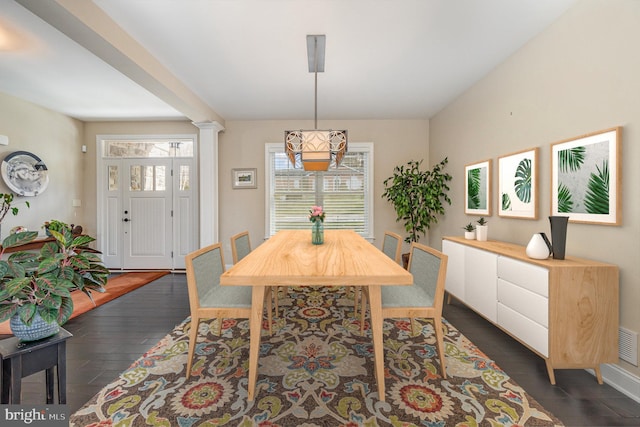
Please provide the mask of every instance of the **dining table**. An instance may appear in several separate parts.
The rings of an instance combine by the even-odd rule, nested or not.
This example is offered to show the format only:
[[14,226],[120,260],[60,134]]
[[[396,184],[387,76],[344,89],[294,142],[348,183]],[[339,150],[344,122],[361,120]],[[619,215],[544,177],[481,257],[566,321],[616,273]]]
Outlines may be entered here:
[[288,286],[292,287],[311,286],[361,286],[367,288],[369,296],[370,323],[374,354],[375,373],[380,401],[385,401],[382,303],[381,298],[381,286],[413,285],[413,276],[401,266],[364,238],[352,230],[324,230],[324,244],[312,244],[310,230],[280,230],[221,275],[220,284],[224,286],[252,286],[252,302],[250,318],[250,345],[248,383],[248,401],[254,400],[258,374],[258,363],[266,287]]

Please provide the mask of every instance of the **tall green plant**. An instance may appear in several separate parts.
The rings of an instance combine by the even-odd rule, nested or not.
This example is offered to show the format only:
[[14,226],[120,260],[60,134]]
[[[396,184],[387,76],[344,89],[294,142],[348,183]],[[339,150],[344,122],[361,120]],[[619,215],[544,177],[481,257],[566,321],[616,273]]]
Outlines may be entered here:
[[447,184],[453,178],[443,171],[448,161],[447,157],[430,170],[420,170],[422,161],[409,161],[406,165],[396,166],[392,176],[384,180],[385,192],[381,195],[393,205],[397,215],[396,221],[402,221],[409,235],[405,239],[406,243],[418,242],[420,238],[433,223],[437,223],[437,215],[445,214],[444,202],[451,204],[451,201],[447,194],[449,188]]

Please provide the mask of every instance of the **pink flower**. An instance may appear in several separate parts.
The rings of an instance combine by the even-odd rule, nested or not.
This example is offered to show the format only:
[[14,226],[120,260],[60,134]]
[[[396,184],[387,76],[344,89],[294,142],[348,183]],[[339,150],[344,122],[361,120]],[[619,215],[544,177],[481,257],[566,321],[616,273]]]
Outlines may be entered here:
[[323,210],[322,206],[312,206],[310,211],[309,220],[313,222],[319,221],[323,222],[325,217],[325,214]]

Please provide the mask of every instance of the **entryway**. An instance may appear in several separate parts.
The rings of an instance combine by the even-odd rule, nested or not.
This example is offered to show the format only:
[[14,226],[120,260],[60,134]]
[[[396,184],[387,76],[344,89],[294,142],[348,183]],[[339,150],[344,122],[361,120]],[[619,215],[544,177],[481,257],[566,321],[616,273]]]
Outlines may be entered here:
[[197,247],[197,185],[196,162],[194,154],[195,136],[185,137],[136,137],[98,136],[98,220],[99,236],[98,243],[106,266],[111,269],[135,270],[140,269],[181,269],[185,267],[184,256]]

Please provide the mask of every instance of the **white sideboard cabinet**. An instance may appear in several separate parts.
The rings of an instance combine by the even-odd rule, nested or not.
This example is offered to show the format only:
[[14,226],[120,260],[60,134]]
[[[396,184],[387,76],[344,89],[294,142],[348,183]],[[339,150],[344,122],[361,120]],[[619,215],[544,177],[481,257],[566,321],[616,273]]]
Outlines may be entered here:
[[525,253],[525,247],[505,242],[468,240],[457,237],[445,237],[443,241],[443,252],[449,256],[446,289],[449,294],[467,305],[545,359],[550,382],[555,385],[554,369],[585,368],[594,369],[598,383],[602,384],[600,363],[618,363],[619,274],[617,266],[568,256],[563,260],[548,259],[544,260],[529,259]]

